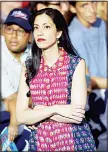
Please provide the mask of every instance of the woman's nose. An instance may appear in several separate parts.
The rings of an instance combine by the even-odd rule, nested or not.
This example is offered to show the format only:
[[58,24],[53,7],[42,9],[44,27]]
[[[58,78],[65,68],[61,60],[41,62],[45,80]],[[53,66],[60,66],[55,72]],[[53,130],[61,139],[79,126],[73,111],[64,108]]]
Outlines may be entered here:
[[38,31],[38,36],[39,36],[43,35],[43,31],[41,30]]

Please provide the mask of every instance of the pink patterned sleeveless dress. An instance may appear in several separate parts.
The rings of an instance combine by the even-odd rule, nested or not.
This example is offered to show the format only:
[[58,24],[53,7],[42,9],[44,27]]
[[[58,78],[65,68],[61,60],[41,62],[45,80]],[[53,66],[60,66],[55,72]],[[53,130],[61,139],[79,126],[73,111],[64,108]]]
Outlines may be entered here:
[[[61,47],[60,52],[60,57],[52,67],[49,67],[45,62],[43,57],[42,56],[38,74],[31,80],[30,85],[30,89],[33,105],[33,106],[40,105],[51,106],[57,104],[62,104],[67,105],[65,104],[70,104],[71,100],[71,90],[72,76],[77,65],[80,61],[82,59],[76,56],[68,55]],[[84,123],[80,126],[73,124],[62,123],[58,122],[48,119],[36,124],[37,129],[33,131],[32,131],[29,142],[30,142],[30,151],[71,151],[86,150],[91,151],[95,150],[95,144],[88,125],[87,123]]]

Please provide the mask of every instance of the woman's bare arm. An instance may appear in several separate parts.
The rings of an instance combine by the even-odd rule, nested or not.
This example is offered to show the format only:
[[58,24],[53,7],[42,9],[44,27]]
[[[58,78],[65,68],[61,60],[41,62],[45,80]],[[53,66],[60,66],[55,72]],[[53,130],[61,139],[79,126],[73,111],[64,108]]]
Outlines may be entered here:
[[26,70],[25,66],[23,66],[21,74],[20,83],[18,94],[17,101],[16,109],[16,113],[17,121],[21,123],[29,124],[33,124],[42,121],[40,120],[44,120],[44,119],[49,117],[53,115],[55,112],[54,106],[46,107],[44,107],[44,106],[40,108],[40,106],[36,106],[36,108],[32,109],[29,108],[29,99],[26,95],[26,94],[29,90],[29,88],[26,83],[25,80],[26,80],[25,75]]
[[[87,90],[85,74],[86,69],[85,62],[84,60],[81,60],[77,67],[76,68],[76,69],[74,73],[72,81],[71,100],[71,104],[69,105],[57,105],[59,106],[58,111],[57,113],[61,115],[55,115],[50,118],[56,121],[68,123],[80,123],[85,116],[84,117],[85,111],[85,107],[87,96]],[[67,118],[65,117],[69,117],[69,119]],[[64,117],[61,116],[66,116]]]

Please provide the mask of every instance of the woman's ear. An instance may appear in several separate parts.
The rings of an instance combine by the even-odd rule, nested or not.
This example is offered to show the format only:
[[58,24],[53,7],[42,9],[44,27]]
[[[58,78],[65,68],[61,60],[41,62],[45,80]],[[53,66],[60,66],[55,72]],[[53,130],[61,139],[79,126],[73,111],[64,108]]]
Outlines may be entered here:
[[56,38],[59,39],[61,37],[62,33],[62,31],[58,31],[57,34]]
[[70,5],[70,10],[72,13],[76,13],[76,8],[72,5]]

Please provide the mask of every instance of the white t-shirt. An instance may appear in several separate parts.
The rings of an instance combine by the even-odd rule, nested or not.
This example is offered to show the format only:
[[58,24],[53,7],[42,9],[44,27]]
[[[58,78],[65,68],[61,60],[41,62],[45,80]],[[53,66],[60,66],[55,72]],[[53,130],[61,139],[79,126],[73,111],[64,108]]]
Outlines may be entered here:
[[22,63],[24,63],[27,57],[31,55],[30,45],[27,46],[27,48],[23,54],[20,59],[21,61],[21,63],[18,62],[12,55],[9,51],[6,45],[5,41],[4,36],[1,36],[1,95],[2,99],[4,99],[8,97],[14,93],[18,91],[20,76],[22,65]]

